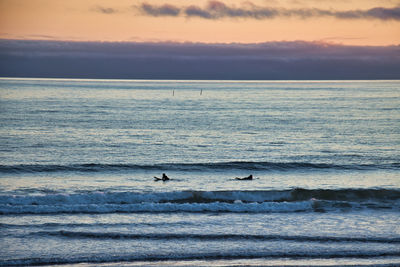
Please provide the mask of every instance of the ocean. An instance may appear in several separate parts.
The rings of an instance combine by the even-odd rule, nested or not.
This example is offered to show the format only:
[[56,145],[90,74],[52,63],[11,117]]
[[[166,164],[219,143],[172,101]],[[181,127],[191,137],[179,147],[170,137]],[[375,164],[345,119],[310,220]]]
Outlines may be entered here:
[[[223,81],[34,79],[0,78],[0,266],[36,265],[123,266],[400,266],[400,81]],[[169,177],[169,181],[154,181],[154,176],[161,177],[164,172]],[[253,180],[239,180],[234,178],[253,175]]]

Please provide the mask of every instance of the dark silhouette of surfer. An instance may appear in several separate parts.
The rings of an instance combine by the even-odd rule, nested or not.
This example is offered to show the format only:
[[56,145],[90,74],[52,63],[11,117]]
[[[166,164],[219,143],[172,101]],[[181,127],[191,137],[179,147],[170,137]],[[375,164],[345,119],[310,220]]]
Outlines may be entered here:
[[249,175],[249,176],[241,178],[239,177],[234,178],[237,180],[253,180],[253,175]]
[[159,180],[163,181],[167,181],[171,179],[164,173],[162,174],[162,178],[161,178],[154,176],[155,181],[161,181]]

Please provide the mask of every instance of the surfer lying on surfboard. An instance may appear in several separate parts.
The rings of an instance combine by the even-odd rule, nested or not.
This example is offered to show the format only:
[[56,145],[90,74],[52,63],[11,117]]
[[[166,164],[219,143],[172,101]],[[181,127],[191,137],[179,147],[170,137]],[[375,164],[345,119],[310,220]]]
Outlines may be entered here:
[[159,180],[165,181],[170,180],[170,179],[164,172],[162,175],[162,178],[161,178],[154,176],[155,181],[161,181]]
[[241,178],[239,177],[234,178],[237,180],[253,180],[253,175],[249,175],[249,176]]

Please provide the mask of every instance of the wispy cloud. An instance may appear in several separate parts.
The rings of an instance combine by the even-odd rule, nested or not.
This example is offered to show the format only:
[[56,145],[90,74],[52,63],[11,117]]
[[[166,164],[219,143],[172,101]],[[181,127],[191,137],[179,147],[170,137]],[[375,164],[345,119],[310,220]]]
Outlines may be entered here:
[[113,14],[119,12],[116,9],[108,7],[96,6],[92,8],[92,11],[104,14]]
[[35,34],[29,34],[31,35],[26,35],[23,37],[28,38],[38,39],[47,40],[53,40],[57,39],[57,37],[52,35]]
[[298,17],[304,19],[316,17],[332,17],[338,19],[364,19],[393,20],[400,21],[400,6],[389,8],[383,7],[379,7],[363,10],[346,10],[342,11],[327,9],[310,8],[294,9],[289,9],[256,5],[251,2],[246,2],[239,6],[225,4],[224,2],[213,0],[208,2],[205,6],[192,5],[186,6],[179,6],[170,4],[158,5],[154,5],[146,2],[136,7],[142,15],[153,16],[181,16],[189,18],[217,19],[228,18],[248,18],[260,20],[265,19],[271,19],[279,17]]

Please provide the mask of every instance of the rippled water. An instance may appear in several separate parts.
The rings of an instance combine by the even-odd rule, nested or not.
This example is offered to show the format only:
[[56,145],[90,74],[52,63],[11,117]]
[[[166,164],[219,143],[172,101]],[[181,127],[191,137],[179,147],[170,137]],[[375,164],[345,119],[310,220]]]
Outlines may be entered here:
[[[156,264],[161,265],[337,265],[400,264],[400,114],[400,81],[296,81],[288,82],[240,81],[147,81],[41,79],[0,79],[0,258],[0,265],[53,264],[138,265]],[[154,181],[153,176],[160,176],[164,172],[172,179],[166,182]],[[253,174],[254,179],[249,181],[235,179]]]

